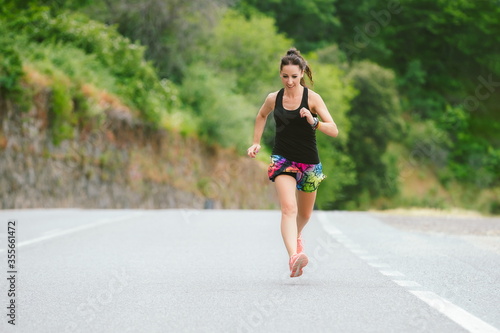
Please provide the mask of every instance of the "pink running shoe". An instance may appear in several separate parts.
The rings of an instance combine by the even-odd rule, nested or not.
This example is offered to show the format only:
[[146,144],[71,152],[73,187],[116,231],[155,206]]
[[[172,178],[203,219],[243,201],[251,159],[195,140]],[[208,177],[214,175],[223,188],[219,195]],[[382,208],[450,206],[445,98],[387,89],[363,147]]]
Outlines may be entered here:
[[302,270],[308,263],[308,258],[306,254],[302,253],[298,253],[291,256],[289,263],[291,272],[290,277],[296,277],[301,276],[303,272]]
[[304,248],[303,244],[302,235],[300,234],[297,240],[297,253],[302,253]]

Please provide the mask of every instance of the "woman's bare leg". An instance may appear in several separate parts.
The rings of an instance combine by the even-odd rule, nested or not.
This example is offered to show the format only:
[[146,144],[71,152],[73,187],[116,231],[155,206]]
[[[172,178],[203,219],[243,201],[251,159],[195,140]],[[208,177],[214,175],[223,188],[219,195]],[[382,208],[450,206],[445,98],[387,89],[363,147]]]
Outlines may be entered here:
[[297,226],[297,211],[296,182],[295,178],[288,175],[280,175],[275,178],[275,184],[281,208],[281,232],[288,254],[290,257],[297,252],[297,239],[298,235]]
[[298,212],[296,221],[297,227],[297,234],[300,235],[303,229],[308,222],[312,214],[316,197],[316,191],[312,192],[308,192],[298,191],[297,196],[297,202]]

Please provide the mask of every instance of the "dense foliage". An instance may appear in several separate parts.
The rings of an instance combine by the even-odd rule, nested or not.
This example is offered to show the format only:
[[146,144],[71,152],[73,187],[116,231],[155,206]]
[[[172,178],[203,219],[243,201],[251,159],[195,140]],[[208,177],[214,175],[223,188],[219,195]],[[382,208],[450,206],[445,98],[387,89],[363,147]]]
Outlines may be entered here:
[[[500,3],[496,1],[397,0],[385,2],[373,0],[272,0],[111,0],[102,2],[67,0],[0,0],[0,93],[22,106],[32,92],[21,84],[31,70],[45,75],[52,91],[51,126],[55,144],[71,136],[75,127],[88,117],[98,117],[103,111],[88,93],[88,87],[111,94],[145,122],[202,138],[211,144],[232,147],[243,154],[251,139],[254,118],[267,93],[279,89],[278,59],[290,46],[296,46],[304,52],[312,67],[316,84],[312,88],[321,94],[339,126],[340,136],[334,139],[318,135],[320,152],[329,180],[323,183],[318,201],[319,208],[367,208],[382,200],[384,206],[419,203],[401,199],[411,177],[405,168],[435,176],[439,186],[450,191],[460,184],[463,192],[491,198],[475,206],[469,195],[452,203],[495,213],[499,210],[500,158]],[[272,121],[270,117],[263,139],[266,151],[272,147]],[[436,207],[443,201],[435,200]]]

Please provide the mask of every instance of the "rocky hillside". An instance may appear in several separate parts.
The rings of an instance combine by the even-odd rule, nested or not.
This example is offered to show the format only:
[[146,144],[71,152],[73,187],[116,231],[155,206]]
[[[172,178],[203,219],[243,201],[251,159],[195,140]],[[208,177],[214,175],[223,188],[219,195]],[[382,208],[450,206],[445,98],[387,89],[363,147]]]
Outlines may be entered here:
[[266,176],[266,164],[240,156],[233,151],[207,145],[194,138],[163,129],[156,129],[133,117],[126,107],[105,98],[98,101],[105,112],[105,120],[87,119],[75,125],[72,138],[54,146],[50,125],[51,111],[49,101],[53,92],[49,87],[39,83],[30,83],[35,85],[32,105],[28,111],[23,111],[16,105],[5,99],[0,100],[0,205],[1,209],[52,207],[146,208],[276,208],[274,191]]

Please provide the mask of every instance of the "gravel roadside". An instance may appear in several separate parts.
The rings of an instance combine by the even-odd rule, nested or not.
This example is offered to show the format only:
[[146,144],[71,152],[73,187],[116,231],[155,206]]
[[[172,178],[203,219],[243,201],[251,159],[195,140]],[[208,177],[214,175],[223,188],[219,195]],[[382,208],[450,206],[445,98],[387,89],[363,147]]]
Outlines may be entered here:
[[398,228],[402,228],[413,231],[443,233],[457,235],[495,236],[500,236],[500,217],[485,217],[478,214],[469,213],[465,213],[461,215],[457,213],[453,213],[425,211],[409,211],[405,212],[395,211],[378,211],[370,213],[376,218],[383,222]]
[[422,211],[398,211],[370,212],[372,216],[385,223],[394,227],[416,232],[433,233],[438,233],[458,237],[476,246],[486,250],[491,251],[500,255],[500,217],[485,217],[478,214],[466,212],[462,214],[430,211],[426,210]]

